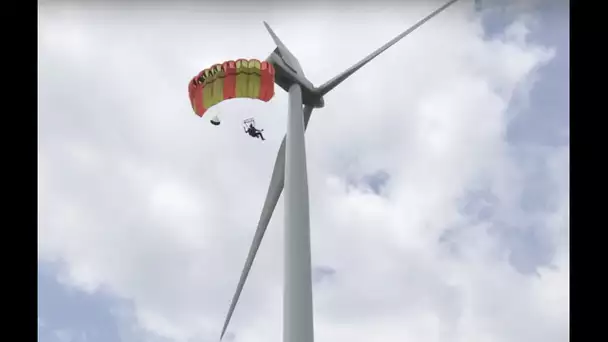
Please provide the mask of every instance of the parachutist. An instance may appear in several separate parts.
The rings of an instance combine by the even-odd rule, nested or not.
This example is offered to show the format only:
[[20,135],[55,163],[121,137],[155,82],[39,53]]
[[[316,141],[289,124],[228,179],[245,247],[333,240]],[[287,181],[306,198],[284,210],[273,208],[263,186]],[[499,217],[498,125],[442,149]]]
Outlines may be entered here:
[[263,140],[265,140],[261,132],[264,130],[259,130],[254,127],[251,123],[245,131],[247,133],[252,137],[260,138]]

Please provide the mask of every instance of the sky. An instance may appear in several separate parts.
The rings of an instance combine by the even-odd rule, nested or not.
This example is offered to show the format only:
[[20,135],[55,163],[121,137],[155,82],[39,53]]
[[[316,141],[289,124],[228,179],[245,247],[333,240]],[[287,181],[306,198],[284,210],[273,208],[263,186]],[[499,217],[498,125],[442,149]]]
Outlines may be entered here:
[[[315,341],[559,342],[569,340],[569,15],[567,1],[516,2],[510,8],[495,0],[481,13],[474,13],[471,1],[462,0],[374,60],[326,96],[325,108],[314,111],[306,135],[310,199]],[[440,1],[358,3],[311,3],[296,14],[297,5],[226,3],[99,2],[41,1],[39,7],[38,325],[40,342],[195,342],[217,341],[262,208],[276,153],[285,132],[287,96],[280,88],[270,103],[242,100],[222,103],[212,110],[224,120],[217,128],[193,113],[187,97],[187,82],[202,69],[220,61],[239,58],[265,58],[275,48],[261,21],[266,20],[299,60],[308,78],[317,86],[354,63],[440,5]],[[281,197],[228,330],[226,341],[281,341],[283,204]],[[261,142],[242,133],[241,121],[253,116],[268,140]]]

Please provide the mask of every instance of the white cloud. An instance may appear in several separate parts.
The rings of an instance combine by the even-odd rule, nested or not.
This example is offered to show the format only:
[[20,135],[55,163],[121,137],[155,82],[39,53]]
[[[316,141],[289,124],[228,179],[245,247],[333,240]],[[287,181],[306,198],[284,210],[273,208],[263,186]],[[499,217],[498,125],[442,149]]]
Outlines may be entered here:
[[59,342],[72,342],[75,334],[72,331],[65,329],[58,329],[53,331],[53,335],[56,337]]
[[[64,261],[67,282],[93,292],[100,285],[120,297],[132,300],[139,327],[179,342],[195,337],[216,338],[240,273],[266,191],[278,145],[284,132],[286,97],[281,90],[270,104],[238,102],[222,104],[223,125],[215,128],[191,112],[185,84],[199,70],[219,60],[240,57],[265,58],[274,47],[260,22],[265,18],[300,59],[309,79],[320,84],[423,16],[434,4],[421,7],[318,15],[310,11],[288,19],[273,13],[202,15],[197,11],[130,10],[73,8],[45,5],[40,12],[40,150],[39,155],[40,259]],[[524,23],[515,23],[500,40],[484,40],[479,22],[468,20],[468,3],[449,10],[375,60],[325,98],[327,107],[314,113],[307,135],[309,163],[314,264],[331,266],[337,273],[315,287],[315,320],[317,341],[566,341],[568,337],[568,149],[542,149],[534,156],[547,161],[557,205],[532,217],[542,225],[553,250],[552,268],[539,268],[540,277],[523,275],[512,266],[500,235],[492,234],[492,220],[471,221],[458,207],[469,189],[488,188],[499,199],[498,214],[514,227],[533,218],[518,207],[529,170],[516,159],[517,150],[505,141],[509,101],[553,56],[552,50],[526,42]],[[280,340],[283,213],[280,201],[230,327],[238,342]],[[391,175],[384,198],[349,187],[347,181],[381,169]],[[263,144],[242,134],[239,121],[254,116],[269,138]],[[451,242],[457,253],[439,240],[452,227],[461,227]]]

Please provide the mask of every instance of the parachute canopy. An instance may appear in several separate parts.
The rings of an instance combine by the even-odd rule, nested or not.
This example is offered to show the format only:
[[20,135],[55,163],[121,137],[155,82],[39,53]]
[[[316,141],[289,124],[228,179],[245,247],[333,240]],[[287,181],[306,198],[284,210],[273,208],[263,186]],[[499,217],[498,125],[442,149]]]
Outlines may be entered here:
[[275,70],[271,63],[254,59],[239,59],[235,61],[230,60],[220,64],[216,64],[202,71],[190,81],[188,88],[189,96],[193,110],[198,116],[202,117],[207,110],[213,106],[225,100],[236,98],[247,98],[256,99],[267,102],[274,96],[274,90]]

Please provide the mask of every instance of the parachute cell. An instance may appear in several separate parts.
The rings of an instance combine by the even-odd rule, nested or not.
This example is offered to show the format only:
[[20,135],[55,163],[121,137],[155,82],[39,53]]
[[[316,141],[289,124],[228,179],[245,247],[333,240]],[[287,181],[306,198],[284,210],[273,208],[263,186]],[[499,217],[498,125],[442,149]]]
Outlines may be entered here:
[[274,95],[274,79],[275,75],[273,67],[270,63],[265,62],[261,63],[260,75],[261,73],[260,80],[260,92],[259,96],[260,100],[265,101],[269,101]]
[[261,67],[261,63],[256,60],[250,60],[248,64],[249,75],[248,84],[248,96],[252,98],[259,98],[260,92],[261,74],[260,76]]
[[249,74],[248,61],[243,59],[236,61],[236,74],[237,72],[236,81],[236,97],[242,98],[249,97],[247,92],[248,88],[247,86],[249,78]]
[[229,62],[224,62],[223,67],[225,75],[224,84],[224,99],[231,99],[236,97],[236,74],[237,74],[235,62],[233,61],[227,61]]
[[223,90],[224,82],[224,74],[222,70],[222,66],[219,63],[211,67],[211,76],[213,80],[210,85],[212,88],[212,102],[211,106],[215,105],[220,102],[224,100]]
[[189,96],[193,110],[196,114],[202,117],[207,110],[212,107],[225,100],[236,98],[246,98],[257,99],[266,102],[270,101],[274,95],[274,83],[275,71],[272,65],[265,61],[260,61],[256,59],[238,59],[235,61],[226,61],[222,63],[214,65],[207,69],[205,69],[192,79],[188,86]]

